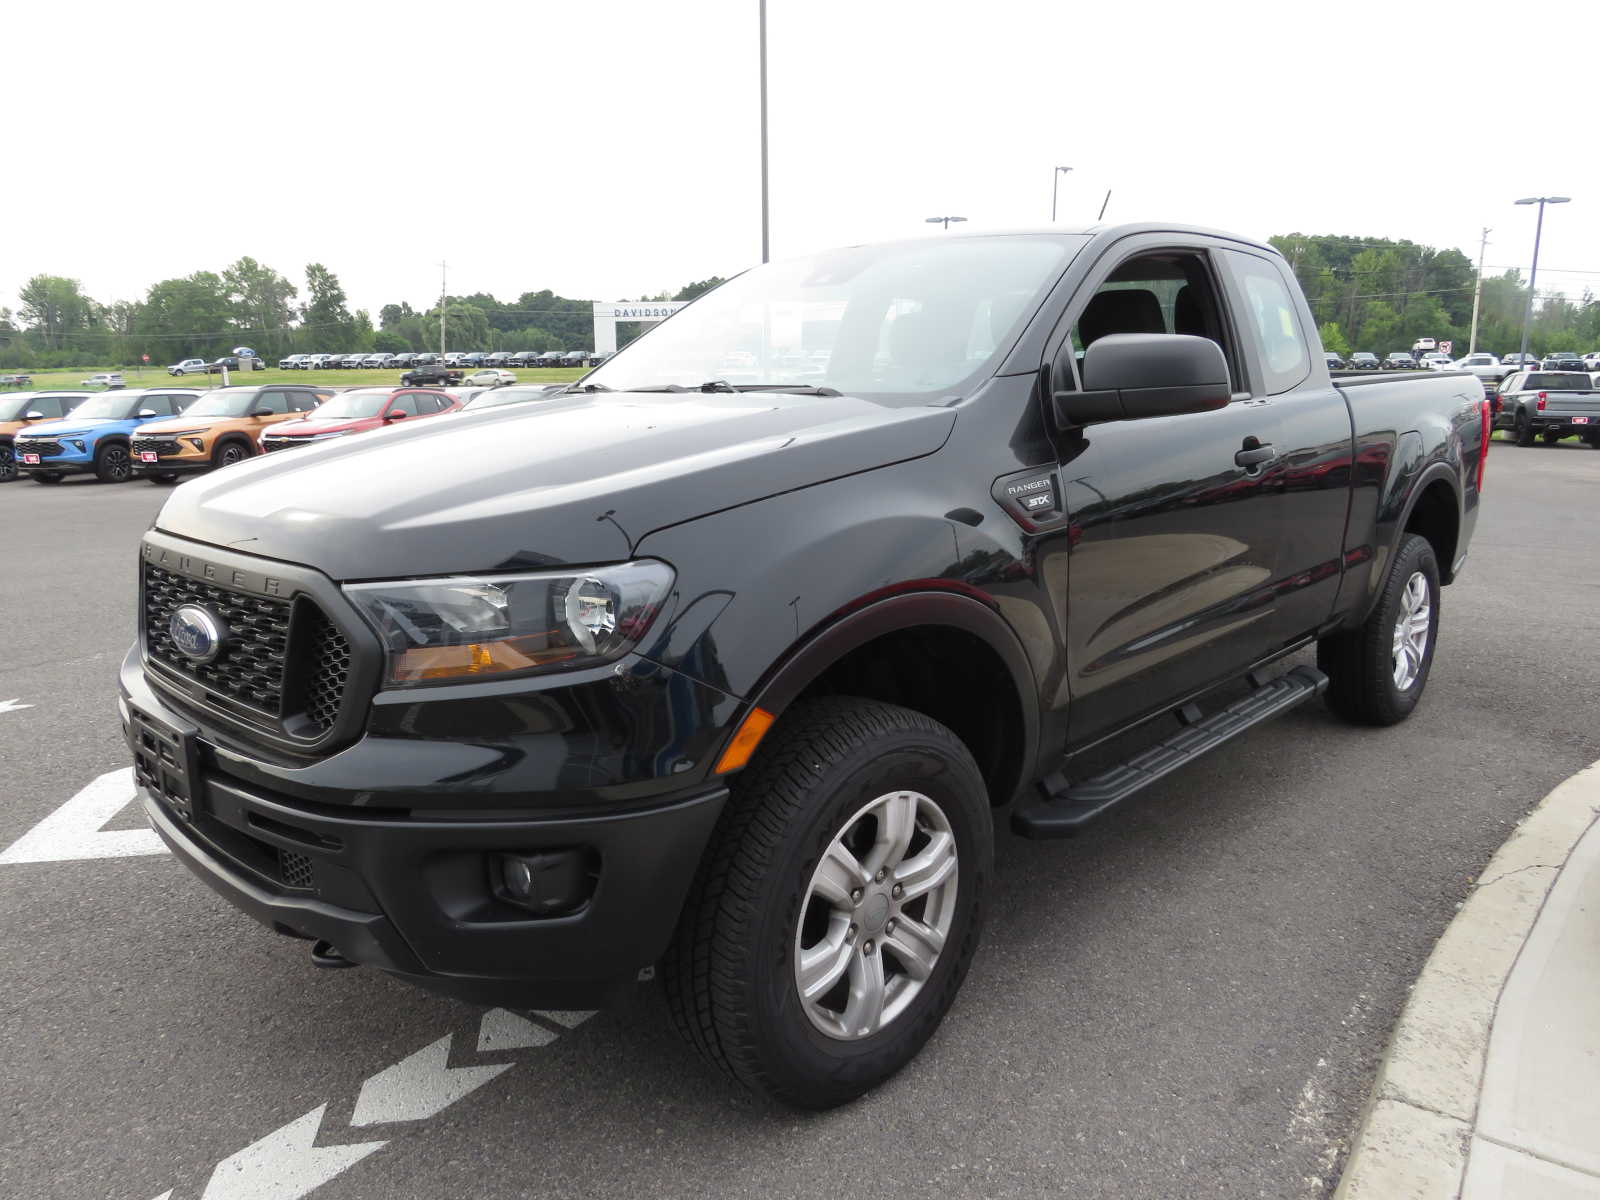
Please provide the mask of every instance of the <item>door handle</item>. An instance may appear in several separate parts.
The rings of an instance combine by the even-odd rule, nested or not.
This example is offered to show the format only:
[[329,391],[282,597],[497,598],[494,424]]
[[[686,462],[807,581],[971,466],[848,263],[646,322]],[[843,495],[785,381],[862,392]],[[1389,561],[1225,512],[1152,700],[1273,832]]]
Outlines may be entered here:
[[1235,453],[1235,464],[1252,470],[1276,459],[1279,454],[1271,444],[1261,444],[1252,438],[1247,440],[1245,447]]

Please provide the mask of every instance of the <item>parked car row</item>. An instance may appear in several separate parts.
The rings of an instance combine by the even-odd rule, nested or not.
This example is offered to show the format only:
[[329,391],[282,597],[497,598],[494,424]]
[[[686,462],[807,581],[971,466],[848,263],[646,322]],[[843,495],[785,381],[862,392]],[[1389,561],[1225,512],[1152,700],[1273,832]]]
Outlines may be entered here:
[[1392,352],[1381,360],[1371,352],[1354,352],[1346,359],[1333,352],[1324,352],[1330,370],[1375,370],[1424,369],[1469,372],[1478,377],[1488,391],[1517,371],[1600,372],[1600,350],[1581,356],[1573,352],[1553,352],[1542,357],[1514,352],[1499,356],[1486,352],[1476,352],[1454,359],[1437,350],[1426,350],[1419,353]]
[[435,353],[426,352],[330,354],[294,354],[281,359],[278,364],[281,369],[295,370],[411,368],[436,364],[441,361],[454,368],[465,370],[487,367],[568,367],[597,366],[610,357],[610,352],[573,351],[536,352],[449,352],[442,357]]
[[137,476],[165,484],[185,475],[228,466],[260,453],[298,447],[384,427],[394,422],[545,398],[560,385],[443,389],[380,387],[337,390],[321,385],[251,385],[202,390],[174,386],[94,392],[64,390],[14,393],[0,397],[0,483],[25,475],[42,484],[54,484],[73,473],[88,473],[107,483],[123,482]]
[[229,355],[210,361],[200,358],[187,358],[167,368],[170,375],[181,376],[192,374],[218,374],[225,368],[230,371],[251,370],[266,370],[266,363],[258,357],[248,356],[241,358]]

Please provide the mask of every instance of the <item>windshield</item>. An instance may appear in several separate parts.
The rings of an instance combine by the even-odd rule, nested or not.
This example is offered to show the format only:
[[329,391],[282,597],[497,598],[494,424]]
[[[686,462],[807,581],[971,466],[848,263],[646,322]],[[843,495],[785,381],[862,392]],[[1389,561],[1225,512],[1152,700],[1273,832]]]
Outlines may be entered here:
[[76,419],[123,419],[139,411],[141,395],[118,391],[105,393],[89,398],[72,410],[71,416]]
[[314,414],[315,419],[355,419],[375,417],[381,412],[391,395],[390,391],[353,391],[339,395],[317,409]]
[[468,401],[463,407],[467,409],[477,410],[544,398],[551,394],[542,387],[530,387],[526,388],[502,388],[481,394]]
[[858,394],[921,395],[948,390],[984,371],[1009,345],[1085,238],[1075,235],[1044,236],[1006,235],[853,247],[757,267],[704,295],[592,371],[584,382],[619,390],[724,381],[736,386],[825,386]]
[[1576,391],[1591,391],[1594,383],[1587,374],[1579,373],[1531,373],[1523,385],[1524,390]]
[[258,393],[255,388],[236,391],[228,389],[216,391],[200,399],[186,409],[183,415],[187,417],[236,417],[245,415]]

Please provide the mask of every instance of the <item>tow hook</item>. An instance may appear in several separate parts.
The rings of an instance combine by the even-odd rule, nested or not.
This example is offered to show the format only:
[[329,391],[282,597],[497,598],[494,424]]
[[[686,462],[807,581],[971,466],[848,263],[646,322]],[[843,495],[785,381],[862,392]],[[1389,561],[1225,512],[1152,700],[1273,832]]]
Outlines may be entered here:
[[356,967],[358,964],[344,957],[331,942],[325,939],[315,941],[310,953],[313,966],[326,969],[340,969]]

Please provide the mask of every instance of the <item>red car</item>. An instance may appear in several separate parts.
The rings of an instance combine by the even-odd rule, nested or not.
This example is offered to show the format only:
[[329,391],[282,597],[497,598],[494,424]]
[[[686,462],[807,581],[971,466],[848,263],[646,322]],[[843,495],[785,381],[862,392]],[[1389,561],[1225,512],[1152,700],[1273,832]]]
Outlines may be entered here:
[[461,405],[457,398],[444,391],[414,388],[359,388],[343,392],[314,410],[307,417],[273,425],[263,432],[259,440],[262,451],[269,452],[315,444],[325,440],[384,427],[396,421],[427,417],[457,410]]

